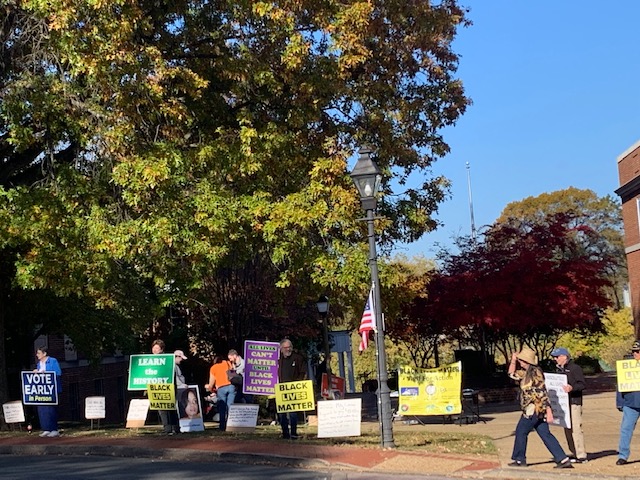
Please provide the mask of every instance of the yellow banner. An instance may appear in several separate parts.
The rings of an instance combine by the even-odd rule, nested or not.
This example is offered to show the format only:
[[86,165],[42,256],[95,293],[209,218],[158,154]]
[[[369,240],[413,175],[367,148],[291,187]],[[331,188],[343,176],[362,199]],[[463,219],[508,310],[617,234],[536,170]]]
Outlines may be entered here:
[[304,381],[288,382],[275,384],[275,392],[277,413],[285,413],[297,411],[306,411],[315,409],[315,404],[313,387],[313,383],[310,379]]
[[176,405],[175,392],[173,383],[168,383],[164,384],[147,384],[147,392],[150,404],[149,405],[149,410],[176,410]]
[[420,369],[409,367],[400,367],[399,372],[399,413],[403,415],[448,415],[462,413],[461,397],[462,363],[458,362],[433,369]]
[[627,360],[620,360],[616,362],[617,382],[617,387],[620,392],[640,391],[640,362],[633,359]]

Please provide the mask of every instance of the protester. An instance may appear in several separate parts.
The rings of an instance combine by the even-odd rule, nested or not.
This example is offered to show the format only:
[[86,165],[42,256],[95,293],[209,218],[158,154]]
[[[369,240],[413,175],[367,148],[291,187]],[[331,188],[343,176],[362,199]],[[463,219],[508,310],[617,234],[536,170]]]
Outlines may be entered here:
[[243,381],[245,366],[245,362],[235,349],[230,349],[228,353],[228,359],[232,366],[234,371],[237,376],[232,377],[230,380],[236,389],[235,403],[245,403],[250,401],[251,397],[243,394]]
[[[171,410],[157,410],[163,427],[163,433],[167,435],[173,435],[179,432],[179,425],[177,411],[173,409]],[[157,338],[152,344],[151,350],[153,354],[163,354],[165,349],[165,342]]]
[[[59,437],[60,435],[58,428],[58,414],[57,405],[38,405],[37,409],[41,430],[40,437]],[[36,351],[37,365],[33,372],[55,372],[56,385],[58,396],[61,391],[61,369],[59,363],[55,358],[48,356],[48,348],[45,346],[41,346]]]
[[[289,339],[285,339],[280,342],[280,355],[278,365],[278,377],[280,383],[298,381],[306,379],[306,371],[304,359],[301,355],[293,351],[293,347],[292,343]],[[282,430],[282,435],[284,439],[297,439],[297,412],[292,412],[288,413],[279,413],[278,417]]]
[[528,348],[523,348],[521,352],[512,354],[511,361],[507,372],[511,378],[519,382],[520,392],[520,401],[522,413],[516,428],[513,451],[511,457],[513,461],[509,466],[516,467],[526,467],[526,452],[529,433],[535,429],[546,447],[552,455],[556,464],[555,468],[574,468],[569,458],[564,452],[558,441],[551,433],[548,424],[554,422],[548,394],[546,389],[544,375],[538,364],[535,352]]
[[175,389],[186,387],[187,385],[185,378],[180,366],[179,366],[182,361],[187,359],[187,358],[182,350],[177,350],[174,352],[175,360]]
[[588,461],[585,447],[582,421],[583,399],[583,394],[586,384],[582,368],[573,361],[570,357],[569,351],[565,347],[560,347],[553,350],[551,354],[556,363],[556,371],[566,375],[568,384],[563,387],[564,391],[568,393],[570,406],[571,424],[571,428],[565,428],[564,430],[567,441],[568,447],[572,455],[571,461],[574,463],[585,463]]
[[204,388],[212,392],[215,390],[217,397],[216,405],[219,417],[219,429],[225,432],[228,412],[228,407],[234,403],[236,391],[235,387],[231,383],[228,377],[228,372],[232,367],[231,363],[218,354],[214,358],[214,363],[210,369],[209,382]]
[[[620,429],[620,434],[618,450],[618,458],[615,465],[624,465],[628,463],[628,459],[630,455],[630,445],[634,430],[640,415],[640,391],[623,392],[617,391],[616,400],[616,405],[619,411],[623,413]],[[640,341],[635,341],[631,349],[634,361],[640,361]]]

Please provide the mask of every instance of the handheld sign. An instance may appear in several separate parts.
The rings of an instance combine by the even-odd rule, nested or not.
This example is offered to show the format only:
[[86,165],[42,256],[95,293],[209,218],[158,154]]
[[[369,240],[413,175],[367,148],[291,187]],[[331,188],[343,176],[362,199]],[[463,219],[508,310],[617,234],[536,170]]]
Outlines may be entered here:
[[275,386],[278,381],[278,373],[279,343],[246,340],[244,346],[245,369],[243,377],[243,392],[247,394],[256,395],[273,395],[275,392]]
[[42,372],[21,371],[22,379],[22,385],[23,401],[24,405],[58,405],[58,395],[56,377],[55,372],[48,371]]
[[173,383],[175,363],[175,356],[172,354],[143,354],[141,355],[131,355],[128,382],[128,390],[132,391],[139,390],[146,390],[148,384],[162,384]]
[[147,391],[149,402],[149,408],[152,410],[172,410],[176,409],[175,392],[173,383],[165,383],[161,384],[147,384]]
[[566,374],[560,374],[544,373],[545,383],[548,393],[554,420],[551,424],[565,428],[571,428],[571,411],[568,393],[564,391],[564,386],[568,385]]
[[616,362],[617,380],[618,391],[623,392],[640,391],[640,362],[633,359],[627,360],[620,360]]
[[299,381],[280,383],[276,384],[276,403],[277,413],[286,413],[298,411],[303,411],[314,410],[315,406],[315,402],[313,388],[313,383],[310,379],[303,381]]

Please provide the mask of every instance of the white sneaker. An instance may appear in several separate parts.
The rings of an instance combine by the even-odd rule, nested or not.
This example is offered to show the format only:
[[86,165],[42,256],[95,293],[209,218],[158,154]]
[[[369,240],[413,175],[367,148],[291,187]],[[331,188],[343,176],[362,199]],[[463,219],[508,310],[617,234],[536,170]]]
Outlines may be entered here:
[[54,430],[54,431],[49,432],[48,437],[59,437],[60,435],[59,431],[58,430]]
[[39,434],[40,437],[45,437],[50,436],[48,435],[52,432],[48,431],[44,431]]

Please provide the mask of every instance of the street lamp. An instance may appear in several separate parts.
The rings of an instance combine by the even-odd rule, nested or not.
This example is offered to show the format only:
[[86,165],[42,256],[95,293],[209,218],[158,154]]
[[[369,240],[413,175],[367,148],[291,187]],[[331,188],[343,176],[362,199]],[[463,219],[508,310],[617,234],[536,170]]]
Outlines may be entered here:
[[[326,370],[328,390],[328,398],[333,399],[331,378],[330,359],[330,349],[328,331],[328,319],[327,321],[329,306],[329,300],[327,296],[323,294],[319,298],[316,304],[319,313],[322,319],[323,328],[324,350]],[[322,383],[321,381],[320,390],[322,394]]]
[[367,215],[366,219],[368,226],[369,254],[369,263],[374,290],[375,314],[375,323],[376,327],[375,338],[378,375],[378,414],[380,426],[381,444],[383,448],[395,448],[392,426],[392,414],[385,347],[380,296],[380,285],[378,271],[374,224],[374,211],[377,206],[376,194],[379,190],[382,178],[380,171],[370,156],[372,149],[364,146],[360,148],[358,161],[350,175],[358,190],[362,206]]

